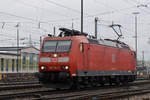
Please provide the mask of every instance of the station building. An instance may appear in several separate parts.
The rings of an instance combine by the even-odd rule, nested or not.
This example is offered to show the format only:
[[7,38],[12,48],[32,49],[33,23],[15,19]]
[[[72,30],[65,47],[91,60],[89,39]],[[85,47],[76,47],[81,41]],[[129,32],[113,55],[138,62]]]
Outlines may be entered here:
[[33,46],[28,46],[30,47],[18,47],[20,48],[14,47],[0,47],[0,73],[27,73],[37,72],[38,70],[39,53],[40,52],[39,49],[38,49]]

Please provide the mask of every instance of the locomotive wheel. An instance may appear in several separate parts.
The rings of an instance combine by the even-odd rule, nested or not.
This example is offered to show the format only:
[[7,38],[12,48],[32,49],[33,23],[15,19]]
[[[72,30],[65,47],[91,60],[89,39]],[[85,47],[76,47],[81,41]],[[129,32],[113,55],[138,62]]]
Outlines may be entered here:
[[112,83],[112,79],[109,79],[109,85],[112,86],[113,82]]
[[91,77],[89,80],[89,82],[91,87],[95,87],[96,85],[94,77]]
[[76,84],[76,89],[78,90],[82,89],[82,87],[80,83],[78,81]]
[[115,85],[120,86],[120,82],[115,82]]
[[111,87],[113,83],[110,81],[109,84]]
[[94,82],[95,81],[91,82],[92,87],[96,87],[98,85]]
[[56,88],[57,91],[62,90],[60,88]]
[[119,77],[116,77],[115,85],[116,84],[118,86],[120,86],[120,82]]
[[69,88],[72,90],[76,89],[79,90],[81,89],[81,85],[79,83],[75,83]]
[[78,78],[77,79],[73,79],[72,83],[71,81],[71,85],[70,89],[73,89],[71,90],[75,89],[80,90],[81,89],[81,85]]
[[104,86],[104,82],[101,82],[100,85],[103,86]]

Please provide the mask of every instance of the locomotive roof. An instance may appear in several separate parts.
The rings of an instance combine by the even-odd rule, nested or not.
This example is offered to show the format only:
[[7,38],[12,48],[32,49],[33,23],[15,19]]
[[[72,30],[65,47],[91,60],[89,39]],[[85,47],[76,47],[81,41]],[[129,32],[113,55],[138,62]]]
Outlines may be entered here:
[[62,31],[59,35],[60,37],[63,33],[65,36],[75,36],[82,35],[87,36],[88,34],[84,32],[82,34],[80,31],[72,29],[72,30],[65,28],[60,28],[58,29]]
[[99,39],[101,40],[87,38],[89,42],[90,43],[94,44],[98,44],[108,46],[119,48],[130,50],[130,47],[126,44],[123,42],[116,40],[106,39],[102,40],[104,39]]
[[[72,30],[65,28],[60,28],[58,29],[62,31],[61,32],[58,36],[57,38],[66,37],[66,39],[69,35],[69,37],[72,36],[85,36],[89,42],[89,43],[94,44],[103,45],[112,47],[126,49],[127,50],[131,50],[131,48],[126,44],[125,43],[118,40],[106,39],[98,39],[100,40],[94,38],[96,37],[92,36],[91,36],[86,33],[85,32],[81,34],[81,32],[76,30]],[[52,37],[54,36],[49,36]]]
[[85,32],[81,33],[80,31],[71,29],[63,28],[59,28],[59,30],[63,31],[58,35],[61,37],[63,36],[61,35],[68,36],[77,36],[81,35],[86,36],[89,42],[90,43],[94,44],[98,44],[114,47],[119,48],[126,49],[130,50],[130,47],[126,44],[123,42],[117,40],[105,39],[104,40],[102,39],[98,40],[93,38],[96,38],[94,36],[90,36],[86,33]]

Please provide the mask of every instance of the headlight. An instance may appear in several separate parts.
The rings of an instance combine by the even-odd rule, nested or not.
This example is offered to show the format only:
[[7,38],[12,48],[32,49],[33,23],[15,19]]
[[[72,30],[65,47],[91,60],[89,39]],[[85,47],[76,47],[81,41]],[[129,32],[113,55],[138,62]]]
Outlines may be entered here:
[[45,70],[46,68],[46,66],[41,66],[40,68],[41,70]]
[[68,70],[69,68],[69,66],[62,66],[63,71],[64,70]]
[[65,69],[68,70],[70,68],[67,66],[65,66]]

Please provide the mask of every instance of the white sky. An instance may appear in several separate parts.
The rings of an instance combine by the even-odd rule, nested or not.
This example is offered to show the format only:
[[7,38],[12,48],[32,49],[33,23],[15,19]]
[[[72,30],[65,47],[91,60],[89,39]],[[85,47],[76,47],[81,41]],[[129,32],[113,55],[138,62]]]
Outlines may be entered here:
[[[0,46],[16,46],[16,29],[15,25],[17,25],[17,22],[20,22],[20,28],[19,26],[20,34],[20,39],[26,39],[24,40],[20,40],[20,45],[22,45],[28,43],[29,39],[29,35],[31,34],[32,42],[35,42],[37,47],[39,48],[39,42],[40,36],[46,35],[48,33],[53,33],[53,27],[56,26],[58,32],[58,28],[60,27],[64,27],[71,28],[72,22],[74,23],[74,29],[76,29],[80,30],[80,0],[0,0]],[[142,57],[142,51],[145,51],[145,58],[146,60],[150,60],[150,44],[148,44],[148,40],[150,43],[150,32],[149,34],[150,28],[150,0],[84,0],[84,32],[86,32],[92,35],[94,35],[94,17],[98,17],[99,19],[98,34],[99,38],[106,38],[117,39],[116,35],[111,28],[108,27],[108,25],[111,25],[113,20],[114,23],[122,25],[122,29],[123,37],[125,38],[120,39],[134,48],[135,47],[134,30],[135,16],[131,13],[135,12],[139,12],[138,19],[138,58],[141,59]],[[38,28],[38,23],[41,22],[41,29]],[[5,22],[4,26],[2,29],[3,23],[4,22]],[[143,5],[147,5],[147,7],[143,7]],[[141,7],[136,7],[139,6]]]

